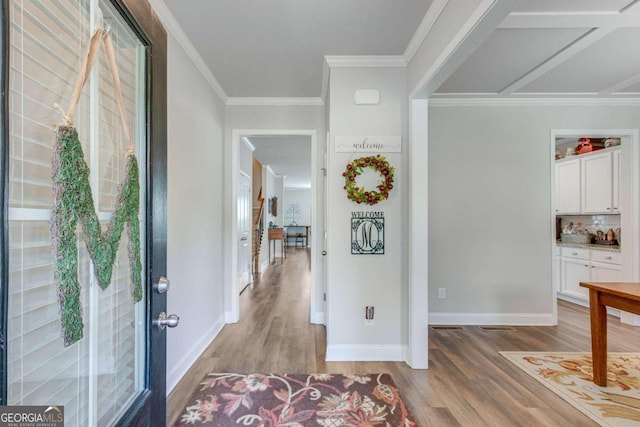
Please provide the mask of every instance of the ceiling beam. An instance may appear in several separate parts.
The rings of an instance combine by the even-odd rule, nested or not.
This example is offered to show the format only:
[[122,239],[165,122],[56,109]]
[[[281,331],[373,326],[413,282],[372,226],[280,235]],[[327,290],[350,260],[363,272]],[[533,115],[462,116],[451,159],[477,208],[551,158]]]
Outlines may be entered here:
[[512,13],[497,27],[500,29],[525,29],[548,28],[588,28],[611,27],[621,28],[628,27],[640,27],[640,14],[633,14],[628,12],[622,14],[617,12],[577,13]]
[[634,85],[640,83],[640,73],[634,76],[623,81],[619,82],[614,85],[600,91],[597,95],[608,95],[612,94],[629,95],[625,93],[619,93],[619,91]]
[[601,28],[593,29],[585,34],[527,73],[510,84],[500,91],[500,95],[507,95],[518,91],[556,67],[599,40],[605,37],[617,29],[614,27]]

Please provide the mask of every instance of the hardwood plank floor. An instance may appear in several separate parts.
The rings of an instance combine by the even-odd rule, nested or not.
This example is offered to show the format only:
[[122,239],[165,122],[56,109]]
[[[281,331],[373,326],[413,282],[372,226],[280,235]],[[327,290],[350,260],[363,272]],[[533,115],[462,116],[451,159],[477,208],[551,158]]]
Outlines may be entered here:
[[[167,417],[169,425],[173,425],[189,402],[190,396],[207,372],[339,373],[361,373],[390,372],[420,426],[596,426],[592,421],[500,356],[497,351],[590,351],[589,315],[587,309],[562,301],[558,302],[559,322],[558,327],[514,327],[499,329],[465,326],[458,330],[434,329],[429,330],[429,370],[412,370],[406,364],[397,362],[325,362],[326,334],[323,326],[309,324],[309,288],[310,278],[308,249],[297,248],[289,251],[283,264],[275,263],[241,295],[241,322],[226,326],[172,392],[168,399]],[[609,351],[640,351],[640,328],[621,324],[617,318],[609,317]]]

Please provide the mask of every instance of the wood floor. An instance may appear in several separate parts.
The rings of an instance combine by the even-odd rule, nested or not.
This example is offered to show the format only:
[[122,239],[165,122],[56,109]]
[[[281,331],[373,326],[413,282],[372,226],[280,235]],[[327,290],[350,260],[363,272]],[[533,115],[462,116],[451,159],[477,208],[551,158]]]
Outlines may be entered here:
[[[466,326],[459,330],[430,329],[429,334],[429,370],[412,370],[402,362],[325,362],[325,327],[309,324],[309,255],[307,249],[298,248],[288,251],[286,262],[273,265],[241,295],[241,322],[226,326],[169,396],[167,412],[168,425],[173,425],[189,401],[190,396],[207,372],[348,373],[390,372],[419,426],[596,426],[592,421],[497,354],[500,350],[561,351],[590,351],[590,339],[588,310],[563,301],[558,302],[559,322],[558,327],[513,327],[506,330]],[[640,328],[620,324],[617,318],[609,317],[609,351],[640,351]]]

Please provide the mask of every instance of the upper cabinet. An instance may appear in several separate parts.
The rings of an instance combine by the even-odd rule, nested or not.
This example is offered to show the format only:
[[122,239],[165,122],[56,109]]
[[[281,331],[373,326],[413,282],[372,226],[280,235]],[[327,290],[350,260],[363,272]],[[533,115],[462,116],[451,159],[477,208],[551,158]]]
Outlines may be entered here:
[[556,209],[557,213],[570,214],[579,214],[581,211],[581,200],[580,159],[576,158],[575,159],[560,161],[556,163]]
[[556,214],[601,214],[620,213],[620,160],[621,152],[620,148],[604,150],[556,161]]

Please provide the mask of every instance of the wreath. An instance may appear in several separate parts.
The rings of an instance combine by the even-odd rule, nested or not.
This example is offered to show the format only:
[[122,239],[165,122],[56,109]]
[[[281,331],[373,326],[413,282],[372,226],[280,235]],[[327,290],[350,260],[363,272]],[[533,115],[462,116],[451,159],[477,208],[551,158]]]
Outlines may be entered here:
[[[378,154],[374,157],[363,157],[354,160],[346,166],[346,170],[342,174],[345,178],[345,186],[343,187],[346,191],[349,199],[359,204],[362,203],[373,205],[388,198],[390,192],[393,188],[393,179],[394,169],[389,163],[384,156]],[[361,175],[365,168],[370,168],[378,172],[381,176],[382,180],[375,190],[368,190],[357,185],[357,176]]]

